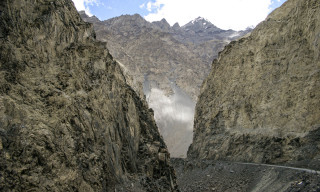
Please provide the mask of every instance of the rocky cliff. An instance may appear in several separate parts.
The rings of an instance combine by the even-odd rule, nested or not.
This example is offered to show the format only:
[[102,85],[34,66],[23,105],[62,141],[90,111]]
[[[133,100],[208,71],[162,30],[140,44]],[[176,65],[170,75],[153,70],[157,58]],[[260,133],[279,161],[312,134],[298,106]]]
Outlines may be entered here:
[[83,22],[70,0],[13,0],[0,2],[0,136],[0,191],[177,191],[174,172],[169,162],[169,154],[155,123],[152,110],[148,109],[147,103],[139,98],[137,94],[127,83],[120,66],[113,59],[106,48],[106,44],[95,40],[95,34],[90,23]]
[[242,33],[230,30],[229,31],[221,30],[203,18],[199,18],[181,27],[177,24],[171,27],[165,19],[152,23],[148,22],[139,15],[125,15],[107,20],[103,21],[99,21],[95,16],[91,17],[87,16],[84,11],[80,11],[81,17],[86,21],[93,23],[97,35],[97,39],[108,42],[108,46],[111,53],[117,61],[121,62],[128,72],[133,76],[135,87],[139,88],[139,83],[142,83],[143,87],[144,93],[150,106],[154,111],[156,121],[172,156],[177,157],[186,157],[187,149],[192,140],[192,132],[195,102],[198,95],[201,83],[208,74],[210,70],[210,64],[213,59],[231,39],[239,37]]
[[265,21],[258,25],[248,37],[230,43],[219,55],[218,59],[214,60],[211,73],[203,83],[196,109],[193,144],[189,147],[188,156],[194,158],[205,158],[238,161],[281,164],[292,164],[297,166],[310,167],[320,170],[320,46],[320,4],[318,0],[288,0],[284,5],[270,14]]

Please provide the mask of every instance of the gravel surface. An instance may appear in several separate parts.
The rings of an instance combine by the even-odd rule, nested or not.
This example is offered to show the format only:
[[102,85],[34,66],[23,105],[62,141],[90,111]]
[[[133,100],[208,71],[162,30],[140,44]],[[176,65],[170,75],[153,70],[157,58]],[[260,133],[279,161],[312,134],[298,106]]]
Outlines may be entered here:
[[245,191],[268,192],[278,192],[282,191],[287,192],[296,192],[300,191],[313,192],[320,192],[320,175],[316,173],[311,173],[304,171],[281,167],[273,167],[269,165],[261,165],[245,164],[230,162],[203,160],[172,159],[171,161],[176,171],[179,187],[182,192],[208,191],[239,192]]

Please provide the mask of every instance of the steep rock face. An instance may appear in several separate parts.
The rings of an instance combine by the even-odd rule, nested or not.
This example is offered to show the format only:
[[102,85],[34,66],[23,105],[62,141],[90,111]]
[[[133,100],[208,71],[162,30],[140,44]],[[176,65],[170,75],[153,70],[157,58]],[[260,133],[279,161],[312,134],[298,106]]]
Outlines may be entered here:
[[199,89],[203,80],[208,74],[210,70],[210,63],[215,55],[230,41],[229,36],[235,32],[226,31],[213,27],[220,32],[213,35],[209,26],[213,26],[210,22],[200,19],[188,25],[181,27],[177,24],[172,28],[165,19],[153,23],[148,22],[139,15],[125,15],[107,20],[103,21],[97,21],[95,17],[88,17],[84,12],[80,12],[83,19],[94,24],[95,30],[97,34],[97,39],[107,42],[110,50],[115,59],[121,63],[124,67],[134,78],[133,85],[139,90],[139,83],[142,83],[144,92],[150,107],[154,110],[156,121],[172,156],[177,157],[186,157],[187,149],[192,140],[192,133],[195,101],[199,93]]
[[70,0],[14,0],[0,2],[0,59],[0,183],[0,191],[146,191],[150,190],[165,191],[176,191],[175,176],[169,162],[169,154],[156,126],[152,112],[127,83],[120,67],[113,59],[106,48],[106,44],[95,40],[95,34],[91,25],[82,21]]
[[287,163],[302,166],[307,166],[320,169],[320,56],[320,4],[318,0],[289,0],[281,7],[276,10],[247,37],[231,43],[221,52],[218,59],[214,60],[212,71],[202,85],[201,94],[196,109],[193,144],[189,147],[188,156],[194,158],[203,158],[270,163]]

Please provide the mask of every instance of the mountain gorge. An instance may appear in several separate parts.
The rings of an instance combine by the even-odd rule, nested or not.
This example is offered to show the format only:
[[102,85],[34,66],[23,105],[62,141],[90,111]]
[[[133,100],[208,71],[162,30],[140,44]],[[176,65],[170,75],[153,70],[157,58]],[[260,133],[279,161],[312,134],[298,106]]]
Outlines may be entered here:
[[138,15],[125,15],[104,21],[88,16],[83,12],[78,13],[71,0],[13,0],[0,2],[0,191],[70,191],[159,192],[176,191],[195,192],[199,191],[248,192],[299,192],[320,191],[320,0],[288,0],[255,28],[243,31],[221,30],[203,18],[198,18],[183,26],[176,24],[171,27],[165,19],[152,23],[148,22]]
[[127,84],[127,80],[120,65],[113,59],[106,47],[106,43],[97,41],[92,25],[83,21],[70,0],[14,0],[0,2],[0,94],[0,191],[153,191],[178,191],[173,168],[170,164],[170,155],[153,118],[153,112],[145,101]]
[[122,63],[126,71],[133,77],[134,81],[133,86],[138,93],[142,89],[150,106],[154,111],[156,121],[172,156],[177,157],[186,157],[187,148],[191,143],[195,102],[199,92],[200,85],[210,70],[210,64],[215,56],[222,50],[224,46],[232,40],[250,32],[250,30],[238,32],[230,30],[226,31],[218,28],[203,18],[198,18],[181,27],[177,24],[171,27],[165,19],[152,23],[148,22],[139,15],[125,15],[107,20],[103,21],[99,21],[95,16],[89,17],[83,11],[79,13],[85,21],[93,23],[97,35],[97,39],[107,42],[110,52],[118,62]]

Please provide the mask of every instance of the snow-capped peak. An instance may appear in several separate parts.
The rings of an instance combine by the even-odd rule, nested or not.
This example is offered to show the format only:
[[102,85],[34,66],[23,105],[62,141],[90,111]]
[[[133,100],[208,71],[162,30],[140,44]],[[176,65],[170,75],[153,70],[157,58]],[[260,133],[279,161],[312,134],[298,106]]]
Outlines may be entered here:
[[195,19],[192,21],[192,24],[199,22],[202,22],[205,26],[209,21],[208,20],[202,17],[199,17]]

